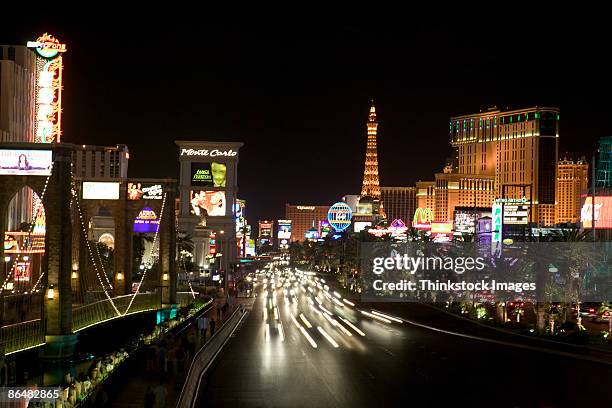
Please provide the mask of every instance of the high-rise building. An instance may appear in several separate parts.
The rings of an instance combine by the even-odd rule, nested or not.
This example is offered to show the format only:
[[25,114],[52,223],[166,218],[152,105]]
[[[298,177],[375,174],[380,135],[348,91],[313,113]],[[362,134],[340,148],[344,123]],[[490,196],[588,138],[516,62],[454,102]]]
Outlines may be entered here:
[[396,219],[401,219],[408,226],[414,215],[416,208],[416,187],[381,187],[381,193],[382,199],[381,201],[385,203],[385,210],[388,220],[392,221]]
[[581,204],[581,195],[586,193],[588,188],[588,181],[589,165],[584,159],[574,160],[563,158],[558,162],[557,181],[557,186],[556,190],[557,194],[556,223],[576,223],[580,222]]
[[306,232],[314,226],[314,228],[318,229],[321,221],[327,220],[327,214],[330,206],[312,205],[299,205],[285,204],[285,220],[291,220],[291,242],[300,241],[304,241]]
[[612,136],[600,137],[598,144],[598,153],[599,153],[596,164],[596,187],[603,188],[612,188]]
[[[374,200],[381,201],[381,194],[379,178],[377,151],[377,133],[378,123],[374,105],[372,103],[368,117],[367,128],[367,140],[364,173],[361,195],[363,197],[370,197]],[[380,202],[379,210],[381,215],[384,215],[383,203]]]
[[535,107],[525,109],[505,111],[494,108],[484,112],[450,118],[450,142],[455,151],[455,166],[460,174],[475,176],[493,176],[495,181],[496,197],[515,198],[522,198],[526,191],[532,207],[531,220],[542,226],[554,225],[555,219],[555,211],[559,126],[559,109],[552,107]]
[[479,209],[484,208],[491,208],[496,195],[494,177],[483,175],[479,176],[451,173],[437,173],[435,176],[435,205],[432,209],[434,216],[434,221],[445,222],[453,222],[455,218],[455,207]]
[[416,184],[416,207],[424,210],[428,208],[433,212],[435,212],[435,207],[436,203],[435,196],[436,190],[435,192],[436,181],[417,181]]
[[88,145],[76,146],[73,155],[73,161],[75,176],[88,179],[101,178],[127,178],[129,155],[129,151],[126,145],[121,144],[114,147],[109,147]]
[[32,51],[25,46],[9,45],[0,45],[0,142],[34,142],[35,85],[36,81],[36,57]]

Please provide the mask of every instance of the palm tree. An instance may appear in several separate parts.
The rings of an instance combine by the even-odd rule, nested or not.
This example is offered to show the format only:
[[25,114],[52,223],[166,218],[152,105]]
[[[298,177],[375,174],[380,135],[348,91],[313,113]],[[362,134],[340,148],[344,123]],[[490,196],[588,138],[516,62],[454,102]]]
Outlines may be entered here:
[[599,307],[598,312],[604,314],[608,313],[607,314],[608,318],[609,328],[608,338],[612,339],[612,302],[603,302],[601,306]]

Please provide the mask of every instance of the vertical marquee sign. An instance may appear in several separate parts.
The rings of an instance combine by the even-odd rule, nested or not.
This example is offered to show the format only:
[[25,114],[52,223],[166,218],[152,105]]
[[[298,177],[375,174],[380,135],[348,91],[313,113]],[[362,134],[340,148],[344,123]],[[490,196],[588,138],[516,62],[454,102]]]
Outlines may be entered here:
[[62,57],[62,53],[66,52],[66,45],[61,43],[53,36],[45,33],[35,41],[29,41],[26,46],[35,50],[37,56],[36,65],[36,100],[35,123],[35,137],[34,139],[36,143],[59,143],[61,138],[61,114],[62,72],[63,68]]

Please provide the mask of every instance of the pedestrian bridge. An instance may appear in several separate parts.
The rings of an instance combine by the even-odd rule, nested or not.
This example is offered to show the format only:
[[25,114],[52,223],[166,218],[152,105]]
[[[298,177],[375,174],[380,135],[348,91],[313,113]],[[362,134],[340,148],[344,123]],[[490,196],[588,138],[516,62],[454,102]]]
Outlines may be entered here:
[[[84,305],[73,305],[72,312],[72,334],[78,333],[100,324],[138,314],[170,307],[171,305],[163,304],[160,292],[156,291],[112,297]],[[45,345],[46,328],[44,319],[38,318],[4,326],[0,328],[0,345],[5,356],[11,354]],[[196,292],[177,292],[177,306],[186,306],[192,303],[196,296]]]

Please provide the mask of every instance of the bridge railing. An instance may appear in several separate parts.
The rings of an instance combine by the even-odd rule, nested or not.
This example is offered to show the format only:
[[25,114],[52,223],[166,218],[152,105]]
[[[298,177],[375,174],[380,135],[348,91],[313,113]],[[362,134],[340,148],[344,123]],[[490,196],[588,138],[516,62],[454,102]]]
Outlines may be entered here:
[[[72,312],[73,322],[73,331],[76,332],[91,326],[110,320],[124,316],[124,315],[133,295],[126,295],[113,298],[113,302],[121,315],[118,315],[111,302],[107,299],[74,308]],[[161,306],[161,299],[158,292],[142,293],[137,294],[127,314],[132,314],[146,311],[159,309]]]
[[246,316],[248,311],[242,308],[236,308],[232,314],[221,327],[196,353],[188,371],[183,387],[179,395],[176,408],[194,408],[199,394],[199,389],[202,378],[222,349],[232,336],[242,321]]
[[181,307],[187,306],[193,303],[196,298],[198,298],[199,294],[198,292],[178,292],[176,293],[177,299],[177,304]]
[[41,318],[0,327],[0,347],[2,347],[5,355],[18,351],[20,351],[39,346],[45,343],[45,329],[44,321]]

